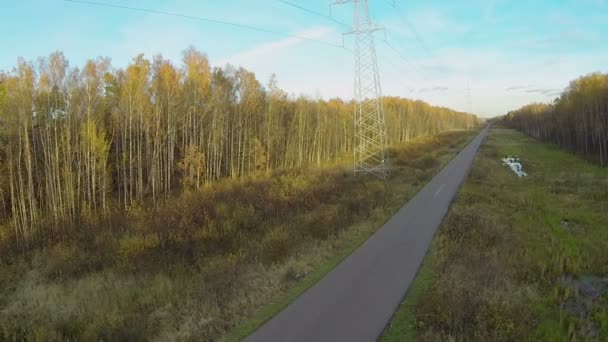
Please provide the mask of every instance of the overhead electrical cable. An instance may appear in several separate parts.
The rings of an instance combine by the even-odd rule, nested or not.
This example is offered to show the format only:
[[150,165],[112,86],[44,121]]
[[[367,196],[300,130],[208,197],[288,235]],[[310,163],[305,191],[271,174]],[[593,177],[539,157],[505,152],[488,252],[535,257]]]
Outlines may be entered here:
[[405,56],[386,39],[382,41],[400,58],[400,59],[404,61],[406,65],[413,69],[417,72],[420,73],[419,76],[424,76],[420,74],[426,73],[425,72],[425,71],[405,57]]
[[120,5],[99,2],[80,0],[63,0],[68,2],[91,5],[109,7],[150,13],[184,18],[193,20],[225,25],[262,32],[304,40],[314,42],[325,45],[347,50],[344,46],[330,42],[313,38],[297,35],[282,32],[264,28],[215,19],[195,16],[178,13],[164,11],[145,8]]
[[[389,72],[381,67],[380,68],[381,72],[385,75],[394,80],[402,86],[406,92],[412,92],[416,89],[414,87],[403,82],[399,76],[398,76],[393,72]],[[385,57],[382,61],[387,62],[396,69],[400,69],[400,67],[389,59]],[[402,70],[398,70],[402,72],[404,71]]]
[[383,0],[388,4],[395,10],[399,12],[397,13],[407,26],[420,46],[425,52],[429,57],[433,57],[433,54],[429,46],[418,32],[415,27],[401,11],[394,0],[393,1]]
[[329,15],[325,15],[321,13],[302,6],[288,1],[282,0],[277,0],[277,1],[287,5],[301,10],[323,18],[326,19],[343,26],[348,27],[349,25],[337,20],[331,16]]

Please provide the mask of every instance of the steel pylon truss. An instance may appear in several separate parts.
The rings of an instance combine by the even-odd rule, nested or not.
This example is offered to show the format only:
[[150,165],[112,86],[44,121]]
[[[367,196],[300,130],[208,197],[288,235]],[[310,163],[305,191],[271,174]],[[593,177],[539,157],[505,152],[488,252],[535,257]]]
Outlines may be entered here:
[[471,118],[472,112],[472,102],[470,86],[467,82],[467,99],[466,97],[467,105],[467,112],[468,110],[467,117],[466,128],[468,129],[472,129],[473,127],[472,116]]
[[389,159],[386,149],[387,137],[384,111],[382,104],[382,94],[376,53],[375,49],[374,32],[383,29],[371,22],[369,13],[368,0],[339,0],[334,4],[342,4],[352,2],[354,6],[354,24],[352,29],[346,33],[354,36],[355,82],[354,144],[354,174],[371,174],[384,179],[389,174]]

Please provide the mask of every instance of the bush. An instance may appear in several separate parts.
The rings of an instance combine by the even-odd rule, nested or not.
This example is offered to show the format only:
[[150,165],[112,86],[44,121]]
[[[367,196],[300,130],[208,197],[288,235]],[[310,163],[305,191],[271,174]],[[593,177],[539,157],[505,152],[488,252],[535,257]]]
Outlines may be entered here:
[[82,258],[87,256],[82,256],[81,253],[76,246],[71,246],[64,243],[59,243],[54,246],[46,253],[38,254],[38,262],[42,263],[45,270],[43,273],[50,278],[61,278],[65,276],[74,276],[83,271]]
[[460,240],[464,237],[471,237],[472,233],[480,226],[481,220],[479,213],[469,210],[464,210],[457,208],[453,208],[449,213],[445,223],[442,232],[448,239],[454,243],[460,243]]
[[417,184],[424,183],[428,181],[432,178],[433,173],[425,170],[416,170],[415,168],[415,176],[417,183]]
[[275,198],[275,200],[284,205],[288,205],[299,199],[298,197],[307,191],[314,183],[318,182],[317,178],[311,175],[282,175],[273,179],[269,193]]
[[438,166],[439,164],[439,160],[435,157],[428,155],[427,155],[415,161],[414,166],[414,167],[422,170],[426,170],[434,168]]
[[488,166],[487,164],[481,164],[480,162],[480,164],[470,170],[470,173],[467,181],[471,182],[480,183],[486,182],[491,175],[491,170]]
[[153,264],[155,260],[149,260],[155,250],[159,247],[160,241],[156,234],[150,233],[151,234],[139,235],[128,235],[121,238],[118,242],[118,257],[119,266],[123,267],[129,270],[137,270],[147,262]]
[[264,263],[269,264],[275,263],[284,260],[289,254],[294,245],[293,239],[290,236],[286,228],[281,226],[273,229],[263,238],[261,245],[261,258]]

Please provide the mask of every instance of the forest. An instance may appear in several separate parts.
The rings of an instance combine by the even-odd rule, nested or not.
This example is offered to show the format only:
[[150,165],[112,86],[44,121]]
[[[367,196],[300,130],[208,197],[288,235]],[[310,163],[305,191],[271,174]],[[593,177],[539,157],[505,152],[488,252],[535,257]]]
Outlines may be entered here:
[[[71,66],[61,51],[31,62],[20,59],[12,71],[0,72],[0,232],[0,240],[17,241],[21,248],[27,248],[33,241],[52,238],[59,232],[88,220],[143,206],[153,207],[165,200],[191,190],[195,191],[216,180],[269,173],[273,171],[329,164],[351,157],[353,148],[353,102],[339,99],[324,100],[291,95],[280,89],[274,75],[264,86],[250,71],[232,66],[212,67],[206,55],[191,47],[183,52],[182,64],[178,66],[159,55],[149,59],[139,54],[126,68],[114,68],[108,58],[91,59],[81,68]],[[465,128],[475,116],[402,98],[386,97],[384,101],[389,145],[445,131]],[[598,137],[586,120],[582,127],[587,135],[583,140],[586,153],[600,149],[601,158],[607,157],[598,140],[606,146],[606,136]],[[596,118],[606,102],[586,106],[594,93],[587,93],[586,98],[573,93],[572,105],[585,104],[585,118]],[[511,114],[513,124],[529,123],[524,114]],[[579,136],[572,137],[568,131],[563,142],[579,147]],[[543,132],[546,137],[563,136],[546,128]],[[551,120],[553,111],[534,116]]]
[[541,141],[553,143],[598,162],[602,166],[608,165],[608,74],[598,73],[593,73],[574,80],[552,104],[530,104],[518,110],[510,112],[500,121],[510,127],[515,128]]

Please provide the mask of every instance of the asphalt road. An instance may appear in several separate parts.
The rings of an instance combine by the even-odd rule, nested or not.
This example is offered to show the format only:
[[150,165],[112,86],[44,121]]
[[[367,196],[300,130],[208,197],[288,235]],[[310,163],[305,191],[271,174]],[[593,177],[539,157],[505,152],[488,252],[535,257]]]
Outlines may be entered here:
[[487,133],[487,127],[413,198],[392,217],[384,226],[319,282],[304,293],[279,314],[267,322],[245,340],[252,342],[265,341],[291,342],[356,341],[375,341],[380,335],[404,297],[424,258],[435,233],[466,176],[479,147]]

